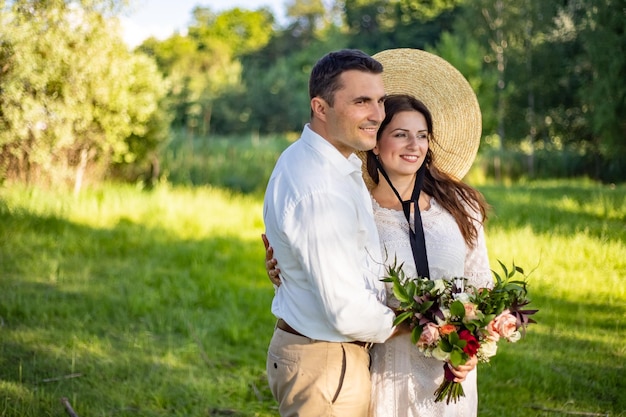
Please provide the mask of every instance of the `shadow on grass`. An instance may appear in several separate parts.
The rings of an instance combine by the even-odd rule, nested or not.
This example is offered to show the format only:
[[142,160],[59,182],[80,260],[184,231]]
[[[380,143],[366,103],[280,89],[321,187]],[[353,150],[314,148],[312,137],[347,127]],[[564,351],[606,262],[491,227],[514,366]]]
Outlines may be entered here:
[[498,186],[483,186],[479,187],[493,208],[490,224],[508,230],[529,227],[535,232],[541,234],[554,234],[569,236],[583,231],[596,238],[626,239],[626,189],[597,185],[587,187],[577,186],[539,184],[541,185],[517,185],[509,189]]
[[147,228],[124,219],[111,229],[95,229],[53,217],[42,217],[23,212],[10,212],[0,204],[0,285],[0,315],[3,323],[0,347],[0,408],[6,416],[64,415],[59,399],[64,396],[73,401],[78,414],[161,416],[172,411],[177,415],[255,415],[257,411],[271,410],[274,404],[265,383],[265,353],[273,327],[273,318],[269,310],[273,290],[263,271],[263,249],[260,241],[247,242],[232,236],[215,236],[200,240],[183,240],[160,228]]
[[[185,240],[160,227],[149,228],[124,218],[110,229],[97,229],[56,218],[9,210],[0,203],[0,316],[4,322],[0,332],[0,409],[5,416],[64,416],[58,398],[69,397],[79,415],[152,416],[175,415],[205,415],[264,416],[277,415],[265,381],[265,354],[274,322],[269,310],[273,292],[263,270],[263,251],[260,241],[246,241],[236,236],[219,235],[197,240]],[[542,295],[534,300],[540,310],[536,332],[531,328],[528,337],[517,345],[503,346],[499,355],[480,374],[481,417],[543,415],[529,407],[537,405],[547,408],[597,412],[608,411],[615,417],[626,408],[622,381],[624,349],[610,335],[624,333],[615,323],[615,305],[601,304],[591,297],[573,303]],[[624,202],[623,191],[615,197],[600,196],[597,202],[607,209],[599,212],[569,209],[585,203],[593,193],[575,188],[557,187],[506,189],[486,187],[483,191],[496,210],[495,223],[509,229],[528,227],[538,233],[556,233],[569,236],[586,229],[592,236],[624,240],[624,219],[611,210]]]
[[[617,318],[626,316],[625,305],[609,305],[597,303],[592,300],[585,302],[571,302],[545,296],[534,299],[535,307],[541,309],[535,318],[539,324],[530,325],[525,338],[514,344],[501,343],[497,354],[489,364],[481,364],[479,369],[479,388],[481,403],[480,416],[553,416],[571,414],[626,416],[626,384],[623,378],[625,367],[623,343],[619,335],[624,333],[624,323]],[[508,392],[512,401],[502,404],[502,391]],[[580,337],[581,331],[587,337]]]

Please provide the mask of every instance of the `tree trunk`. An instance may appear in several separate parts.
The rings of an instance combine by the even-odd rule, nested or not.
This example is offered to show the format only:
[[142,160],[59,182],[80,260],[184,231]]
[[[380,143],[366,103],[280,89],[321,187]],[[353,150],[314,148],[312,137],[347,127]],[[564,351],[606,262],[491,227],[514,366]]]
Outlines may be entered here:
[[[535,103],[535,99],[533,83],[529,81],[528,86],[529,86],[527,98],[528,107],[527,114],[527,122],[529,126],[529,153],[527,157],[527,170],[529,178],[533,178],[535,174],[534,165],[534,145],[536,138]],[[531,78],[533,73],[532,52],[533,19],[532,4],[532,0],[527,0],[527,4],[526,33],[525,45],[526,53],[526,61],[527,75]]]
[[74,194],[75,196],[79,194],[81,189],[88,162],[89,156],[89,152],[87,148],[83,148],[80,152],[80,156],[79,163],[76,170],[76,176],[74,186]]

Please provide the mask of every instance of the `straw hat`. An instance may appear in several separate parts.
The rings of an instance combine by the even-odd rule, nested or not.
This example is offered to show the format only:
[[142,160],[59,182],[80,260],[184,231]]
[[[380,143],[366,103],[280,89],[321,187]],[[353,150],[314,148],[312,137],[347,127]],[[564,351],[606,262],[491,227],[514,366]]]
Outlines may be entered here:
[[[383,77],[386,94],[408,94],[422,101],[432,113],[435,142],[431,141],[429,145],[434,155],[434,163],[441,170],[461,180],[468,172],[477,154],[482,132],[481,113],[476,96],[469,83],[460,72],[444,59],[422,50],[403,48],[382,51],[372,56],[384,66]],[[364,175],[367,184],[372,182],[364,167]],[[364,162],[366,159],[365,152],[359,152],[359,156]]]

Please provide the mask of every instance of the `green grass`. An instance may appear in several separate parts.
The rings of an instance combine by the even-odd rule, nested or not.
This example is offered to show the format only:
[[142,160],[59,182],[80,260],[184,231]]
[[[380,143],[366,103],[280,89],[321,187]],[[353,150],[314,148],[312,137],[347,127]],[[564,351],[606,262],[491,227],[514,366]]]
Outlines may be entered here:
[[[534,305],[540,309],[536,316],[538,324],[530,327],[527,338],[515,344],[502,346],[490,365],[482,366],[479,372],[480,416],[557,416],[573,411],[615,416],[626,416],[626,384],[623,378],[626,350],[623,340],[626,333],[626,287],[623,280],[626,275],[626,187],[603,186],[583,181],[571,182],[545,182],[509,187],[483,186],[482,190],[494,207],[494,214],[488,225],[488,245],[491,259],[501,259],[506,265],[514,261],[529,273],[530,290]],[[498,266],[492,260],[492,269]]]
[[[0,316],[4,322],[0,335],[0,416],[64,416],[58,398],[67,397],[81,416],[241,415],[272,415],[273,404],[265,385],[263,360],[274,322],[267,310],[273,292],[263,270],[261,201],[209,189],[171,189],[164,187],[147,194],[127,187],[109,187],[86,193],[76,199],[59,194],[25,189],[2,189],[0,208],[0,268]],[[79,377],[62,379],[76,373]]]
[[263,193],[272,170],[279,155],[290,144],[290,139],[285,136],[262,136],[251,134],[238,137],[223,137],[219,136],[195,137],[187,134],[183,131],[176,131],[167,147],[160,154],[162,173],[169,183],[180,185],[197,186],[212,185],[226,188],[244,193]]
[[[109,185],[83,192],[78,198],[61,192],[5,184],[0,192],[0,416],[66,416],[59,399],[66,396],[79,416],[275,416],[277,410],[265,381],[265,352],[275,323],[269,311],[273,290],[263,270],[261,196],[245,196],[209,187],[185,188],[160,184],[150,192],[127,186]],[[488,185],[480,187],[495,209],[486,231],[493,269],[500,258],[507,265],[514,261],[530,273],[530,292],[539,323],[530,327],[526,338],[515,344],[502,345],[490,364],[479,366],[480,417],[558,416],[573,412],[626,417],[625,349],[626,291],[626,186],[608,187],[585,181],[524,183],[509,187]]]

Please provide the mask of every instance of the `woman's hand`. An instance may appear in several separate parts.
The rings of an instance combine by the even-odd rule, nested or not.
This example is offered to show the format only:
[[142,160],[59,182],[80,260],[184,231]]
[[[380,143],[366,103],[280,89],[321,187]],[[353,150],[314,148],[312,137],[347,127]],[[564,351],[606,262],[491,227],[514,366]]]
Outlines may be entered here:
[[469,372],[473,370],[476,366],[478,362],[477,355],[473,355],[464,365],[460,365],[455,368],[448,362],[448,367],[455,377],[454,382],[463,382],[466,378]]
[[409,334],[413,331],[412,330],[408,322],[406,321],[401,323],[396,326],[394,331],[390,337],[388,338],[390,339],[403,334]]
[[276,286],[281,286],[280,270],[277,266],[277,260],[273,256],[273,249],[270,245],[268,240],[265,234],[261,235],[266,251],[265,265],[268,276],[271,282]]

